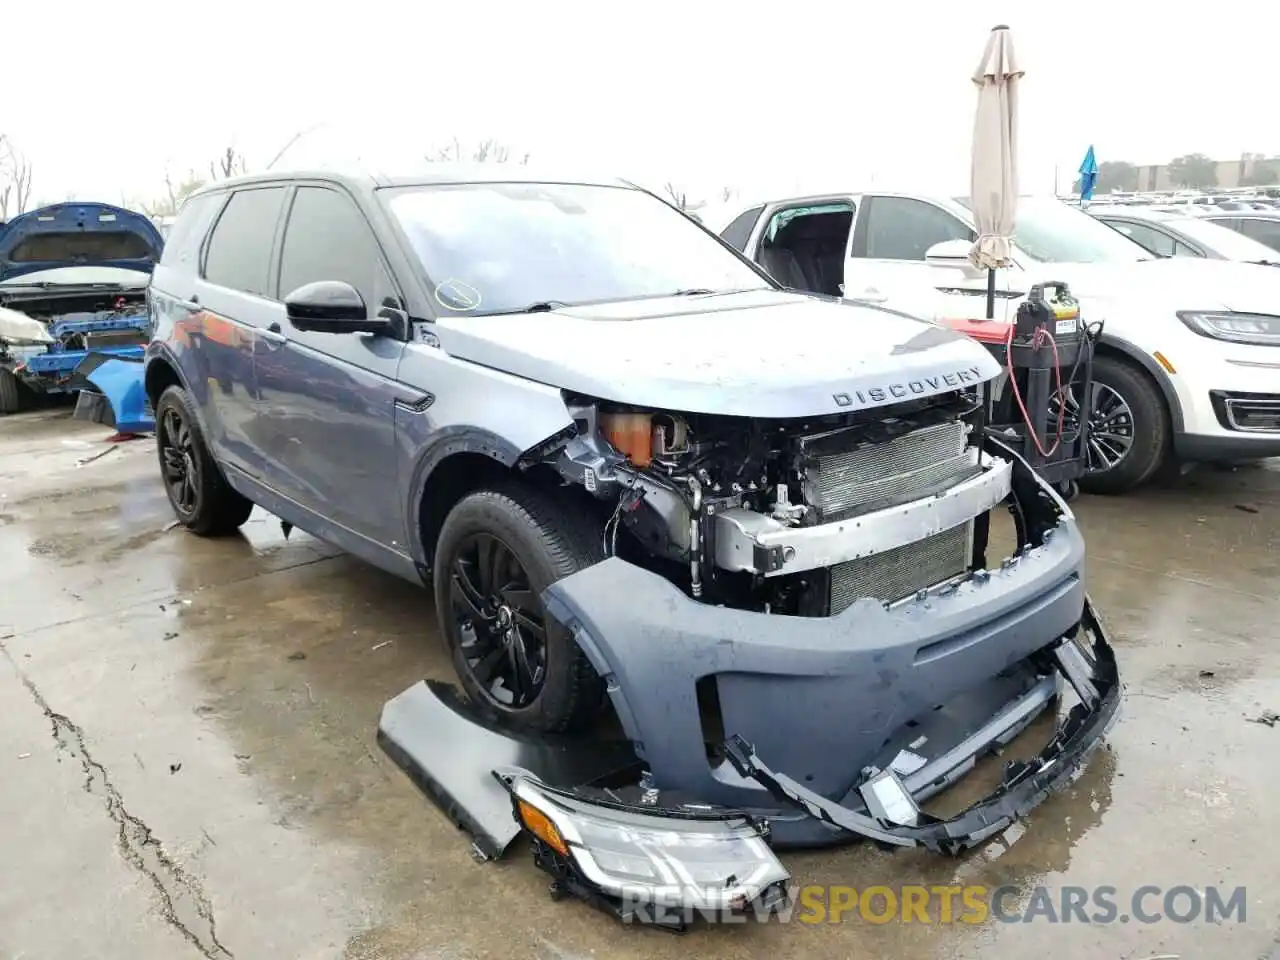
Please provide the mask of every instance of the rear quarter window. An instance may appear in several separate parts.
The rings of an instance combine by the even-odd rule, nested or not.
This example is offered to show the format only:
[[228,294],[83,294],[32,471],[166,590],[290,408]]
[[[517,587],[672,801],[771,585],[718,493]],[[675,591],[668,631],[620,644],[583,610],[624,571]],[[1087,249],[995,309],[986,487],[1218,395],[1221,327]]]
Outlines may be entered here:
[[204,268],[204,279],[217,285],[264,297],[271,297],[268,287],[273,245],[286,191],[285,186],[241,189],[232,194],[218,219],[206,248]]
[[199,249],[212,221],[226,198],[225,194],[204,194],[187,200],[181,208],[166,237],[160,264],[167,267],[183,266],[193,270],[197,262]]

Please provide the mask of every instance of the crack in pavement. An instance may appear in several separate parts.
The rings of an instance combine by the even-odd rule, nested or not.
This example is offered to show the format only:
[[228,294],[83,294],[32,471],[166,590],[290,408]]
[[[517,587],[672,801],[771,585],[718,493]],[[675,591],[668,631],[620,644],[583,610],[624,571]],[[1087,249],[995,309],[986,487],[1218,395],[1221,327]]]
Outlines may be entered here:
[[119,825],[117,844],[124,859],[150,881],[159,896],[161,916],[209,960],[231,960],[235,956],[218,940],[212,905],[196,879],[166,853],[161,842],[146,823],[128,811],[105,767],[93,758],[87,746],[83,730],[69,718],[53,710],[33,682],[19,666],[5,645],[0,642],[0,650],[51,725],[55,746],[79,762],[85,774],[84,790],[103,799],[108,816]]

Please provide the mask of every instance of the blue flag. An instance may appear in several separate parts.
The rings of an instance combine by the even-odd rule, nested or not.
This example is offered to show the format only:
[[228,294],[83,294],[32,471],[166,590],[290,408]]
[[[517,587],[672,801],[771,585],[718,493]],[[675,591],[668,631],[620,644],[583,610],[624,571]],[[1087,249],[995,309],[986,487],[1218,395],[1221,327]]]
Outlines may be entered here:
[[1098,167],[1095,157],[1094,147],[1090,145],[1078,171],[1080,175],[1080,193],[1082,202],[1088,202],[1092,197],[1098,174]]

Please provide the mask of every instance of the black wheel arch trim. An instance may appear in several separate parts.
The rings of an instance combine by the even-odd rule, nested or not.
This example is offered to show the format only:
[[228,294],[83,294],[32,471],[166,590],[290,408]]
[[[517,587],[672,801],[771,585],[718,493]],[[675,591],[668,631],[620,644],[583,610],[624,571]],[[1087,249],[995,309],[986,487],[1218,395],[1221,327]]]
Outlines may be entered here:
[[494,432],[482,428],[467,426],[453,426],[440,428],[437,435],[421,454],[414,469],[410,489],[409,517],[410,521],[409,529],[415,561],[420,563],[432,553],[421,537],[422,510],[432,476],[446,459],[458,454],[480,454],[507,468],[515,468],[523,453],[512,443]]
[[1127,340],[1104,333],[1101,342],[1105,356],[1105,348],[1109,347],[1127,359],[1139,365],[1157,383],[1170,414],[1172,431],[1175,435],[1184,432],[1184,420],[1181,405],[1172,382],[1167,372],[1149,355]]
[[[190,387],[181,366],[172,352],[166,345],[159,343],[152,343],[146,351],[144,367],[144,387],[154,365],[163,363],[172,370],[184,390],[190,394]],[[153,402],[160,400],[158,394]]]
[[[144,386],[154,364],[163,363],[170,368],[178,379],[178,384],[191,400],[188,405],[202,436],[207,438],[209,434],[202,412],[181,366],[167,346],[159,343],[153,343],[147,348],[144,367]],[[221,470],[222,464],[217,462],[210,448],[210,454]],[[152,402],[153,406],[159,402],[159,393]]]

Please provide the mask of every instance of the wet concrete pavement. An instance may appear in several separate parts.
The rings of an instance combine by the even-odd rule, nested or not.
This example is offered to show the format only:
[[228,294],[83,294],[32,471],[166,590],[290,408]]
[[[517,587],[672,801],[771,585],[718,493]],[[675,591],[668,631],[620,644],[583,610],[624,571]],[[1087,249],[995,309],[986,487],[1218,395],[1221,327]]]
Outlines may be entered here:
[[0,420],[0,896],[0,958],[374,958],[631,957],[1102,958],[1280,957],[1280,865],[1273,840],[1280,831],[1280,728],[1248,721],[1280,703],[1280,470],[1198,471],[1174,485],[1121,499],[1084,498],[1077,504],[1090,547],[1089,586],[1114,635],[1127,688],[1122,721],[1084,775],[1004,838],[961,860],[856,847],[785,857],[799,883],[849,885],[960,884],[1115,887],[1121,908],[1142,885],[1247,888],[1246,922],[933,925],[865,922],[723,926],[679,936],[625,928],[577,903],[551,903],[523,848],[498,865],[472,863],[464,840],[379,751],[373,738],[381,703],[421,676],[448,677],[427,595],[297,532],[286,542],[272,518],[256,512],[240,538],[205,542],[172,527],[150,440],[106,446],[102,429],[54,412]]

